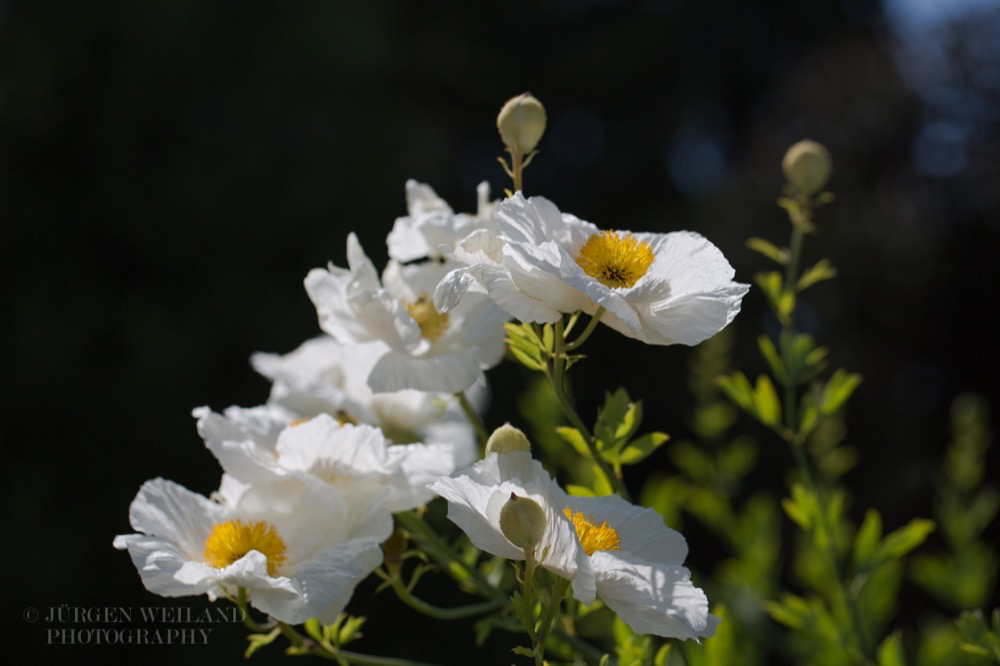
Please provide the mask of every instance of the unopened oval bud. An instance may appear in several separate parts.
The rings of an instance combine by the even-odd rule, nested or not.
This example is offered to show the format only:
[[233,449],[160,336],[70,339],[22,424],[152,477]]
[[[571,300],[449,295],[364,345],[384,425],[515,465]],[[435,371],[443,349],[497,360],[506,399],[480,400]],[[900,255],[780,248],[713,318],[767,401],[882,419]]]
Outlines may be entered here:
[[500,526],[504,535],[511,543],[520,548],[531,550],[541,541],[546,525],[546,517],[543,508],[536,502],[528,498],[522,498],[511,492],[510,498],[501,510],[500,519]]
[[829,153],[823,145],[810,140],[804,140],[798,142],[789,148],[783,159],[782,168],[788,182],[794,186],[807,196],[817,193],[824,187],[830,175],[832,168],[832,161]]
[[489,438],[486,445],[486,454],[495,453],[508,453],[516,451],[520,451],[531,452],[531,446],[529,440],[521,430],[507,423],[501,426],[494,431]]
[[545,130],[546,124],[546,113],[543,105],[529,93],[524,93],[508,100],[501,109],[497,119],[497,125],[502,141],[511,152],[518,152],[524,154],[531,152],[537,145]]

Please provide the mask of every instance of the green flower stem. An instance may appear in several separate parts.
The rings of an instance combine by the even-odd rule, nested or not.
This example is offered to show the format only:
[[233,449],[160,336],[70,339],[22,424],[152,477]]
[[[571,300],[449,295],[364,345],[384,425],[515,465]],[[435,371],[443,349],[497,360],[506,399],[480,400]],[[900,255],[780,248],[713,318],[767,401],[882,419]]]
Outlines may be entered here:
[[482,615],[495,610],[507,603],[507,598],[499,596],[485,602],[452,608],[443,608],[432,605],[416,597],[412,593],[402,581],[397,574],[392,580],[392,587],[401,601],[421,613],[433,618],[447,621]]
[[465,393],[460,391],[455,394],[460,406],[466,417],[476,432],[479,442],[481,451],[485,450],[485,448],[489,435],[482,420],[479,415],[466,397]]
[[518,150],[511,150],[512,160],[512,172],[513,188],[514,192],[521,191],[523,186],[523,160],[524,156],[522,152]]
[[394,514],[398,524],[421,540],[423,549],[426,553],[432,557],[447,571],[451,571],[450,565],[454,563],[464,570],[482,595],[491,598],[497,596],[498,591],[476,567],[469,565],[463,560],[419,517],[412,512],[403,512]]
[[[577,339],[565,346],[565,351],[573,351],[584,343],[589,337],[597,325],[605,311],[604,306],[599,306],[597,310],[592,317],[587,326]],[[568,336],[569,330],[569,326],[564,333]]]
[[623,498],[630,501],[630,496],[622,480],[616,475],[603,458],[597,448],[594,438],[573,407],[565,391],[565,370],[566,360],[565,356],[566,344],[562,319],[556,322],[555,351],[552,361],[552,370],[549,374],[558,403],[571,424],[580,432],[587,444],[592,460],[598,467],[616,493]]
[[[843,597],[859,647],[866,662],[872,662],[872,650],[856,604],[856,597],[848,590],[847,578],[836,543],[835,528],[828,524],[827,504],[805,449],[805,438],[799,430],[798,415],[798,396],[795,378],[787,377],[783,380],[785,424],[792,436],[789,443],[801,476],[809,492],[815,496],[819,505],[818,528],[827,534],[827,555],[836,573],[839,591]],[[812,206],[808,197],[797,200],[798,209],[792,217],[792,233],[790,241],[790,255],[784,278],[784,289],[795,295],[804,238],[807,229],[811,227]],[[788,356],[794,334],[794,305],[786,320],[781,321],[781,355],[786,368],[791,366]]]
[[524,577],[522,581],[523,623],[532,643],[535,654],[536,664],[542,666],[543,646],[540,651],[534,625],[534,602],[533,598],[534,576],[536,565],[534,554],[534,547],[524,549],[525,559],[526,564]]
[[258,624],[253,620],[249,611],[247,592],[245,588],[239,587],[236,602],[244,616],[244,623],[251,631],[258,632],[280,631],[292,645],[298,648],[304,648],[310,655],[345,664],[353,664],[357,666],[437,666],[428,663],[396,658],[371,656],[339,649],[326,645],[321,645],[301,634],[292,626],[284,622],[279,621],[274,624],[262,625]]
[[244,587],[239,587],[236,602],[242,612],[244,625],[252,631],[259,633],[266,633],[270,631],[274,628],[273,624],[264,625],[258,624],[253,620],[249,610],[247,591]]
[[405,659],[367,655],[353,652],[319,644],[301,634],[293,627],[283,622],[278,622],[283,634],[295,647],[303,648],[311,655],[344,664],[352,664],[356,666],[435,666],[437,665]]
[[560,607],[562,599],[569,585],[569,580],[565,579],[560,579],[556,586],[549,605],[539,627],[538,634],[538,645],[544,648],[554,621]]

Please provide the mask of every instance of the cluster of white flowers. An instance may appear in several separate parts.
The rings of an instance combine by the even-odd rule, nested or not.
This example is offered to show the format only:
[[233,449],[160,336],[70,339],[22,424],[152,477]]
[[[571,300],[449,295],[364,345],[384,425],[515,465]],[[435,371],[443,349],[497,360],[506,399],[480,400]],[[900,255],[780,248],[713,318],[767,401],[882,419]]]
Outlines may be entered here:
[[572,583],[574,596],[588,605],[598,596],[637,631],[685,638],[710,637],[718,620],[708,614],[707,601],[683,566],[687,543],[654,512],[615,498],[568,497],[527,452],[492,453],[478,462],[474,434],[454,394],[480,408],[486,398],[484,371],[499,363],[504,353],[504,322],[513,317],[525,322],[554,322],[565,313],[599,314],[604,325],[651,344],[696,344],[720,330],[735,317],[748,286],[732,282],[733,270],[716,247],[693,232],[662,234],[605,231],[558,210],[550,201],[515,194],[499,204],[490,201],[488,186],[481,185],[476,215],[457,214],[425,184],[406,183],[408,215],[397,220],[387,240],[390,259],[380,277],[354,233],[347,238],[347,268],[313,269],[304,281],[324,334],[286,355],[255,354],[252,365],[273,383],[268,403],[251,409],[232,407],[219,414],[206,407],[194,410],[198,431],[224,471],[219,489],[210,500],[160,478],[144,484],[130,507],[130,524],[140,533],[116,537],[114,546],[128,550],[148,590],[167,596],[207,594],[212,598],[245,589],[253,606],[285,622],[298,623],[315,616],[328,623],[342,611],[357,584],[383,561],[379,544],[391,535],[392,513],[415,508],[440,495],[449,501],[449,515],[480,549],[514,560],[525,557],[499,530],[499,513],[512,493],[535,500],[546,514],[542,565]]

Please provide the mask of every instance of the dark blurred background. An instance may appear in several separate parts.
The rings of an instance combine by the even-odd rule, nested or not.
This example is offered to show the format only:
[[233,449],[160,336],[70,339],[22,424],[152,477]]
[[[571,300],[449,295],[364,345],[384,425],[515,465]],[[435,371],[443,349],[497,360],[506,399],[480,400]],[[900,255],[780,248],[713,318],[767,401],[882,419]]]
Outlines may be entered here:
[[[40,663],[131,657],[150,663],[241,661],[243,628],[219,627],[207,647],[62,647],[46,645],[45,622],[25,623],[24,608],[138,606],[170,603],[145,592],[127,555],[110,548],[113,535],[128,532],[127,507],[143,480],[162,475],[205,494],[217,487],[220,470],[195,433],[192,407],[262,404],[270,387],[247,364],[252,351],[287,352],[320,330],[300,281],[311,267],[345,262],[345,234],[354,229],[378,266],[386,259],[384,237],[405,208],[405,179],[426,181],[457,210],[474,210],[476,183],[489,179],[495,194],[508,184],[499,167],[495,115],[505,98],[528,89],[546,104],[550,119],[541,154],[526,173],[526,189],[603,228],[700,231],[723,249],[744,283],[767,265],[743,244],[752,235],[787,244],[788,221],[774,203],[783,183],[779,160],[790,143],[806,137],[825,143],[833,154],[836,203],[819,212],[820,234],[807,240],[806,263],[830,255],[841,276],[809,292],[801,325],[832,348],[831,361],[866,378],[848,411],[849,442],[862,456],[846,480],[854,492],[853,516],[875,505],[891,527],[931,510],[932,475],[948,438],[947,405],[962,390],[986,393],[997,416],[998,257],[1000,225],[1000,3],[988,0],[838,0],[834,1],[650,0],[477,3],[349,2],[97,2],[0,0],[0,209],[5,399],[2,403],[5,626]],[[688,348],[647,348],[602,330],[574,375],[583,413],[591,412],[605,389],[622,384],[646,402],[647,425],[681,437],[686,431]],[[442,663],[509,663],[512,637],[501,635],[477,658],[466,626],[440,641],[437,624],[423,621],[385,593],[372,600],[368,583],[351,609],[371,616],[359,651],[419,656]],[[754,349],[758,332],[772,324],[760,293],[753,290],[735,324],[737,365],[754,376],[764,368]],[[503,366],[490,375],[498,398],[486,419],[491,427],[513,417],[513,397],[524,375]],[[788,467],[787,450],[773,441],[773,461]],[[281,658],[274,646],[253,659],[260,664]],[[691,542],[693,569],[700,554],[714,545]],[[200,608],[203,598],[176,602]],[[988,461],[995,481],[997,454]]]

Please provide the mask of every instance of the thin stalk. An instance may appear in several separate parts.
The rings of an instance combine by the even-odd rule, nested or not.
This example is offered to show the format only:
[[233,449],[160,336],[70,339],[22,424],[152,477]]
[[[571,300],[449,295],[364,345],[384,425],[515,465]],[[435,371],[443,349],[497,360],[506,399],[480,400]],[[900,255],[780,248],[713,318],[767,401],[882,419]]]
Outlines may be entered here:
[[543,648],[546,642],[554,620],[560,607],[562,599],[569,585],[568,579],[560,579],[556,586],[551,602],[546,611],[539,628],[538,639],[539,643]]
[[420,518],[411,512],[402,512],[394,515],[398,524],[412,534],[417,534],[423,542],[424,550],[442,565],[446,571],[451,571],[450,564],[455,563],[467,573],[482,595],[491,598],[497,596],[497,590],[476,567],[469,565]]
[[[583,344],[589,337],[597,325],[605,311],[604,306],[599,306],[597,310],[592,317],[587,326],[577,339],[565,346],[565,351],[573,351]],[[565,334],[568,335],[570,328],[566,328]]]
[[484,450],[489,437],[489,435],[481,418],[469,401],[463,391],[455,393],[461,408],[467,419],[476,432],[480,447],[480,451]]
[[482,615],[497,609],[507,602],[506,597],[496,597],[488,601],[480,603],[451,608],[442,608],[428,603],[414,596],[397,574],[392,580],[392,587],[401,601],[422,614],[441,620],[447,621]]
[[523,159],[524,155],[518,150],[511,150],[512,160],[512,172],[513,188],[514,192],[522,191],[523,181]]
[[[872,652],[855,600],[846,583],[846,573],[840,559],[833,526],[829,525],[827,519],[827,503],[805,450],[805,439],[799,431],[797,408],[798,398],[795,378],[787,377],[784,383],[784,401],[785,423],[792,436],[790,446],[800,472],[809,492],[816,497],[820,507],[819,528],[827,534],[827,555],[835,570],[839,590],[843,597],[861,651],[865,659],[870,661]],[[811,203],[808,199],[799,201],[798,219],[793,215],[790,245],[790,255],[784,278],[784,289],[794,294],[801,260],[805,230],[811,223]],[[790,367],[788,356],[794,332],[794,306],[786,321],[782,321],[781,342],[781,354],[786,367]]]
[[594,438],[573,407],[565,391],[565,343],[563,325],[561,318],[556,324],[556,349],[552,364],[551,380],[558,403],[571,424],[583,435],[592,459],[617,494],[627,500],[631,500],[628,491],[621,479],[616,475],[603,458],[597,448]]
[[305,647],[310,655],[334,661],[345,662],[358,666],[435,666],[437,665],[405,659],[367,655],[336,648],[331,648],[317,643],[299,633],[294,627],[283,622],[279,622],[279,627],[289,642],[298,647]]

